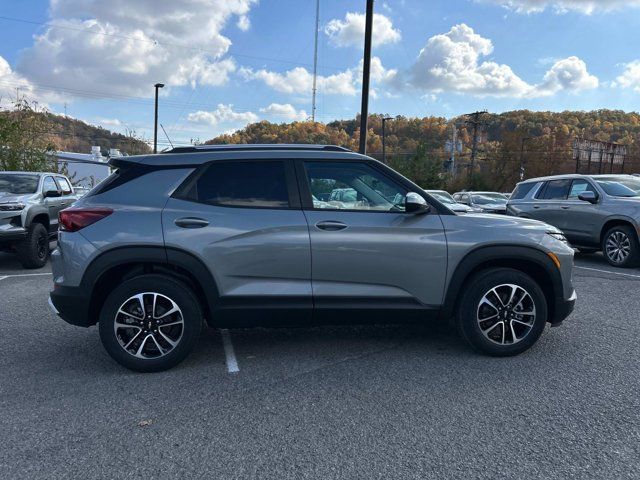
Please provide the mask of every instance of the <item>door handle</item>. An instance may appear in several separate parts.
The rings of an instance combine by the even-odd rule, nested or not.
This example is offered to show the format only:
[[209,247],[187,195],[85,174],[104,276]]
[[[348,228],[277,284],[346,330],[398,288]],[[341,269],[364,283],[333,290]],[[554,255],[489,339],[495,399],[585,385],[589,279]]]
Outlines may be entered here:
[[538,205],[534,205],[533,208],[535,209],[539,209],[542,208]]
[[316,228],[327,231],[337,231],[342,230],[347,228],[347,225],[345,223],[337,221],[321,221],[315,224]]
[[203,219],[190,217],[186,217],[184,218],[180,218],[175,220],[175,225],[182,228],[194,229],[195,228],[202,228],[208,226],[209,222]]
[[570,206],[562,206],[561,208],[565,210],[569,210],[570,208]]

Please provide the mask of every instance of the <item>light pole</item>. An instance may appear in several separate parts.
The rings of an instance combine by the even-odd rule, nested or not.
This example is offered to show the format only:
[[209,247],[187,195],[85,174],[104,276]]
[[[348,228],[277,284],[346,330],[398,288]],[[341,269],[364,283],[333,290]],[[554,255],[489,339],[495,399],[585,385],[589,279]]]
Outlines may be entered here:
[[386,122],[394,119],[391,117],[383,117],[382,120],[382,145],[383,163],[387,164],[386,163]]
[[534,139],[531,137],[523,137],[521,143],[520,167],[520,181],[524,180],[525,171],[524,164],[524,152],[525,142]]
[[362,94],[361,117],[359,149],[359,153],[366,154],[367,131],[368,125],[368,111],[369,91],[370,75],[371,53],[373,20],[374,0],[367,0],[365,23],[365,37],[364,48],[363,71]]
[[157,83],[154,85],[155,89],[155,99],[154,122],[154,147],[153,154],[157,153],[157,144],[158,122],[158,95],[159,89],[164,87],[164,84],[160,83]]

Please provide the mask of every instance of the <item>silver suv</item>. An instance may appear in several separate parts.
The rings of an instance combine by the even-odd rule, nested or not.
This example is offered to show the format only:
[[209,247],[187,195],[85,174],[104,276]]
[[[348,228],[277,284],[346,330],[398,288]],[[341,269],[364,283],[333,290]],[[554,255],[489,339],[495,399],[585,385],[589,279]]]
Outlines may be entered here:
[[518,184],[508,204],[508,214],[520,217],[540,220],[560,228],[571,244],[584,253],[591,253],[601,250],[610,264],[619,267],[632,267],[640,264],[640,248],[638,240],[638,233],[640,226],[640,178],[630,175],[579,175],[575,174],[532,179]]
[[[469,344],[485,354],[504,356],[522,353],[536,342],[547,323],[558,324],[572,311],[576,297],[572,283],[573,252],[558,229],[539,222],[491,215],[457,216],[415,184],[374,159],[334,146],[287,145],[229,146],[176,148],[163,154],[111,159],[116,172],[72,207],[60,213],[59,248],[52,254],[54,287],[50,297],[52,307],[66,322],[87,327],[98,323],[102,343],[112,357],[126,367],[144,372],[166,369],[181,361],[195,344],[203,325],[228,328],[261,325],[309,325],[321,323],[425,321],[434,317],[453,321]],[[357,202],[316,203],[338,189],[355,189]]]
[[11,172],[2,171],[0,175],[0,250],[16,252],[23,268],[39,268],[45,265],[49,257],[49,240],[58,231],[58,212],[72,204],[77,198],[69,181],[65,176],[55,173]]

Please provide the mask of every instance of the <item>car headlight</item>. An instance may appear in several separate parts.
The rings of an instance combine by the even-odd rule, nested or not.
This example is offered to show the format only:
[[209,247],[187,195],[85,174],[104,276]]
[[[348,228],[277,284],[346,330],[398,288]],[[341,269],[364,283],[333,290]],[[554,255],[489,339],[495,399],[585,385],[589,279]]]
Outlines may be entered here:
[[566,238],[564,234],[560,232],[553,232],[551,231],[546,233],[555,239],[560,241],[568,245],[569,243]]
[[20,211],[24,209],[25,205],[21,203],[3,203],[5,204],[0,204],[0,211]]

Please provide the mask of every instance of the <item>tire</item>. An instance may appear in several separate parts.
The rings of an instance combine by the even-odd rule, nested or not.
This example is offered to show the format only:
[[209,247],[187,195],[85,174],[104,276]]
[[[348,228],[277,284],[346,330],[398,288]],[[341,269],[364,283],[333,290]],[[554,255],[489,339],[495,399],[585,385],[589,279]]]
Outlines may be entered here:
[[[537,282],[523,272],[507,268],[492,268],[478,273],[469,279],[465,285],[459,305],[457,317],[457,325],[461,335],[474,350],[487,355],[500,357],[517,355],[527,350],[536,343],[544,329],[548,316],[547,302],[544,294]],[[515,292],[514,298],[517,303],[506,309],[503,304],[508,304],[511,293]],[[498,314],[492,319],[494,310]],[[485,299],[495,308],[491,308]],[[521,302],[516,301],[522,296]]]
[[49,236],[47,228],[42,223],[32,223],[28,229],[26,237],[19,242],[17,246],[17,251],[18,259],[23,267],[29,269],[41,268],[46,264],[49,257]]
[[[149,274],[133,278],[117,286],[108,296],[100,312],[99,323],[100,338],[104,347],[111,357],[124,367],[139,372],[156,372],[170,369],[185,359],[193,348],[201,333],[203,322],[202,310],[198,300],[190,288],[181,282],[170,277],[156,274]],[[146,315],[142,315],[142,303],[145,307]],[[175,306],[179,309],[171,313]],[[155,301],[155,311],[152,310]]]
[[640,258],[640,248],[637,235],[632,227],[625,225],[618,225],[607,231],[602,240],[602,251],[608,263],[615,267],[627,268],[638,266]]

